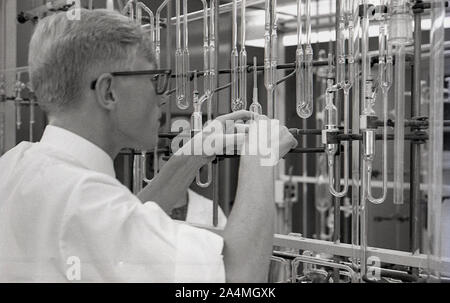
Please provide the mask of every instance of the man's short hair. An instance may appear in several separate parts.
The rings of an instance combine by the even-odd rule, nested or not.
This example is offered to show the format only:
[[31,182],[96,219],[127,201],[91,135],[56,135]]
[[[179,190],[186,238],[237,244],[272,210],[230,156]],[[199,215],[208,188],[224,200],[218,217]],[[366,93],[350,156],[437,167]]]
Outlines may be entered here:
[[80,9],[81,20],[71,20],[65,12],[58,13],[47,17],[38,22],[30,43],[29,54],[30,79],[38,101],[41,107],[47,112],[56,112],[76,106],[84,96],[84,92],[89,88],[91,82],[102,73],[123,70],[130,70],[130,65],[137,54],[141,53],[153,64],[154,60],[150,38],[137,23],[116,12],[104,10],[92,10]]

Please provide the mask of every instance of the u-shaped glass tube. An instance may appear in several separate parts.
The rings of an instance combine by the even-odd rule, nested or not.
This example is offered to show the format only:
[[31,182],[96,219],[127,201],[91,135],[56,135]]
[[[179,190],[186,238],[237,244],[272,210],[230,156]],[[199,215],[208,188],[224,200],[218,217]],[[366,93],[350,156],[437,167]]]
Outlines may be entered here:
[[[373,197],[371,189],[372,165],[375,149],[365,160],[367,167],[366,171],[367,175],[367,198],[371,203],[378,204],[382,203],[385,199],[387,194],[387,125],[388,113],[387,104],[388,94],[392,81],[392,57],[389,50],[386,49],[387,45],[386,41],[387,39],[386,18],[380,23],[379,32],[379,57],[378,70],[379,72],[378,81],[381,93],[383,106],[383,135],[382,170],[382,195],[378,198]],[[369,144],[369,145],[374,147],[375,143],[375,137],[374,132],[369,135],[371,138],[363,138],[363,145]],[[371,143],[364,142],[367,139],[373,140]]]
[[[211,73],[211,61],[210,52],[211,48],[209,43],[208,22],[208,8],[206,0],[201,0],[203,5],[203,69],[205,73],[203,80],[204,86],[204,93],[201,98],[198,110],[200,113],[200,120],[201,118],[201,106],[204,101],[207,101],[207,122],[210,122],[211,118],[211,102],[213,91],[211,88],[211,81],[210,77]],[[207,181],[202,183],[200,175],[200,169],[197,174],[196,182],[198,186],[204,188],[209,187],[212,181],[212,163],[207,163]],[[195,78],[194,81],[198,81]],[[201,120],[199,124],[202,124]],[[198,96],[198,90],[197,93]]]
[[302,0],[297,0],[297,38],[296,61],[296,111],[298,116],[302,118],[307,118],[304,109],[306,108],[305,99],[305,90],[304,69],[305,65],[304,60],[302,24]]
[[[332,86],[330,80],[327,89],[327,96],[328,98],[327,103],[332,103],[332,94],[340,89],[343,89],[344,95],[344,134],[348,134],[349,118],[349,90],[351,86],[351,73],[349,73],[349,79],[346,79],[346,68],[345,37],[347,12],[346,11],[345,0],[340,0],[340,6],[339,23],[337,35],[337,51],[336,80],[336,85]],[[327,147],[328,161],[328,169],[329,189],[331,194],[336,197],[343,197],[347,194],[348,188],[348,165],[349,159],[348,142],[347,140],[343,142],[344,148],[344,185],[343,189],[339,191],[334,188],[334,171],[335,155],[339,146],[331,148]],[[336,120],[336,129],[337,127],[337,110],[333,111],[336,116],[333,120]],[[349,45],[353,44],[349,40]]]
[[257,114],[262,114],[262,107],[258,101],[258,96],[257,77],[257,59],[255,56],[253,59],[253,97],[252,102],[249,107],[249,111],[250,111]]
[[140,158],[142,170],[141,171],[141,178],[143,182],[147,183],[147,184],[151,182],[156,178],[158,171],[158,146],[157,144],[153,152],[153,164],[154,174],[152,178],[150,180],[147,176],[146,171],[147,164],[146,166],[146,152],[145,150],[141,151],[141,160]]
[[276,12],[277,0],[265,0],[265,32],[264,37],[265,41],[264,50],[264,81],[267,92],[267,114],[269,118],[274,118],[274,111],[275,93],[277,78],[277,54],[278,48],[277,25],[277,19]]
[[[202,117],[201,107],[203,102],[207,100],[209,96],[205,94],[200,98],[199,93],[197,87],[197,74],[195,71],[194,76],[194,81],[193,102],[194,110],[191,116],[191,131],[193,136],[202,131],[203,126]],[[208,162],[207,169],[207,182],[201,182],[200,169],[197,173],[196,179],[196,183],[199,187],[206,188],[211,184],[212,180],[212,164]]]
[[313,94],[313,71],[312,67],[313,55],[313,50],[311,44],[311,0],[306,0],[306,7],[305,11],[306,15],[306,45],[304,53],[305,59],[304,77],[305,85],[305,96],[304,98],[305,106],[302,110],[302,114],[304,118],[310,117],[312,114],[314,105]]
[[[175,66],[176,74],[176,103],[178,108],[183,109],[187,109],[189,106],[190,87],[189,74],[189,51],[187,45],[188,45],[187,18],[187,4],[186,0],[183,0],[183,33],[181,27],[181,19],[180,12],[181,0],[176,0],[176,50],[175,54],[176,68]],[[181,39],[183,35],[184,39],[184,47],[182,47]]]

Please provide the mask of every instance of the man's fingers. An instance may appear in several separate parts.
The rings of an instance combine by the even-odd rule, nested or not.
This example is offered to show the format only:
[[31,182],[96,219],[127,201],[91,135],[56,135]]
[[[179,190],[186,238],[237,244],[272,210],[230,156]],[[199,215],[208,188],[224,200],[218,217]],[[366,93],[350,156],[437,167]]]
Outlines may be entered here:
[[238,111],[223,115],[216,118],[216,120],[217,120],[223,123],[228,120],[236,121],[237,120],[249,120],[258,116],[259,115],[252,112],[244,110],[239,110],[241,111]]

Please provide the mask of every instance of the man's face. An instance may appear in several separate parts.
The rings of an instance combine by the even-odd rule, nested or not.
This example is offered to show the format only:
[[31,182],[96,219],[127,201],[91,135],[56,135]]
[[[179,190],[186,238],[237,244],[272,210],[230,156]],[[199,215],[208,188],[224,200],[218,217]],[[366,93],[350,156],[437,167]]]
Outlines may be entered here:
[[[117,121],[117,130],[120,140],[125,140],[126,147],[144,150],[149,150],[155,147],[157,140],[158,129],[160,124],[162,100],[161,96],[156,95],[154,86],[151,80],[152,75],[140,75],[136,76],[128,76],[124,77],[120,76],[114,78],[116,90],[115,91],[119,99],[115,120]],[[133,64],[132,70],[150,70],[155,67],[142,57],[138,57]]]

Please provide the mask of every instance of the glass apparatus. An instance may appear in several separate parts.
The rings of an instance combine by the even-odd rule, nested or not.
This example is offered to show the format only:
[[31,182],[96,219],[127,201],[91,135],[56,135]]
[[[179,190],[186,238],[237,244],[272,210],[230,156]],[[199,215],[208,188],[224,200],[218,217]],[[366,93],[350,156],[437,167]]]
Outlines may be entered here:
[[[175,62],[176,64],[175,68],[176,76],[176,103],[178,108],[183,110],[188,108],[190,103],[190,88],[189,67],[190,55],[188,47],[188,34],[187,11],[187,0],[183,0],[183,32],[181,29],[181,19],[180,12],[181,0],[176,0],[176,43]],[[182,37],[184,43],[182,48]]]
[[262,114],[262,107],[260,103],[258,101],[258,95],[257,76],[257,58],[253,56],[253,95],[252,102],[249,107],[249,111],[250,111],[257,114]]
[[[383,132],[382,175],[382,194],[380,198],[373,197],[371,189],[372,165],[375,155],[375,127],[367,127],[367,122],[368,116],[363,116],[364,123],[363,138],[363,148],[364,146],[363,156],[365,168],[364,168],[366,175],[364,188],[366,191],[367,200],[375,204],[380,204],[385,200],[387,191],[387,127],[388,111],[387,106],[388,93],[392,83],[392,59],[391,52],[386,42],[388,38],[387,25],[387,14],[382,13],[380,17],[379,33],[378,78],[376,87],[372,89],[372,82],[367,81],[366,86],[366,96],[369,106],[375,102],[375,92],[381,96],[383,105]],[[383,6],[387,5],[386,1],[381,1]],[[374,115],[370,117],[376,118],[374,112],[370,111]]]
[[403,0],[390,0],[389,11],[390,16],[389,23],[389,43],[392,48],[395,59],[395,79],[394,83],[395,97],[395,116],[394,139],[394,204],[403,204],[404,186],[404,138],[405,94],[405,47],[413,42],[413,18],[409,1]]
[[276,8],[277,4],[277,0],[265,0],[265,32],[264,37],[265,41],[264,50],[264,81],[267,92],[267,115],[270,119],[274,117],[274,111],[275,93],[277,78],[277,53],[278,49],[277,24]]

